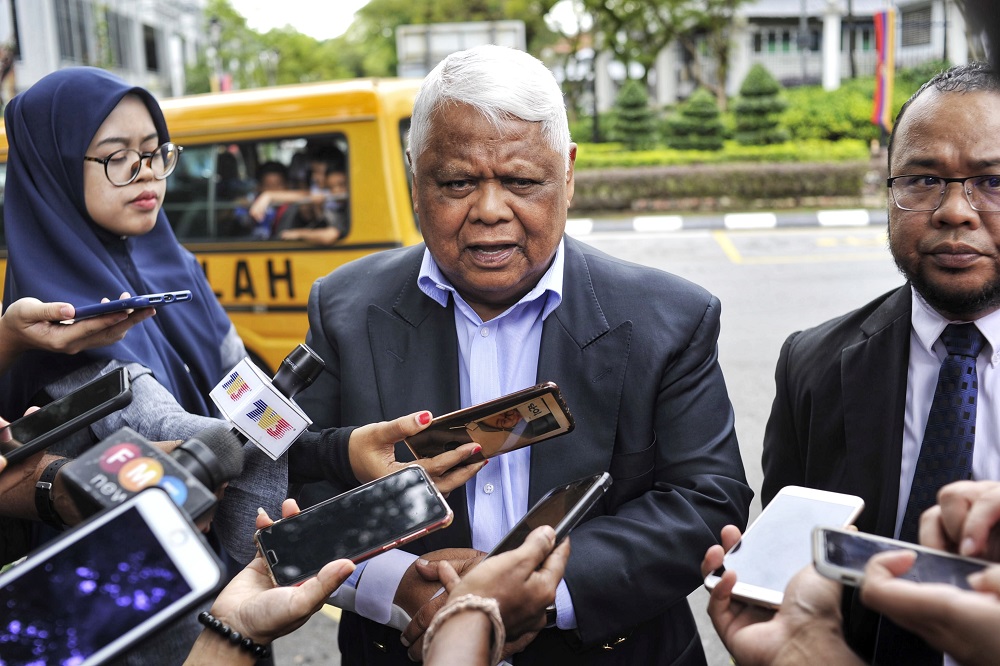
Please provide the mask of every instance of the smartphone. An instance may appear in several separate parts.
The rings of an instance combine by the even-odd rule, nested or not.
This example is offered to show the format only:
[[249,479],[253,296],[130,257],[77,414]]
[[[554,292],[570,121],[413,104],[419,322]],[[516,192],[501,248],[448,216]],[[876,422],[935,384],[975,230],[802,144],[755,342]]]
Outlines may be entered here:
[[343,558],[358,562],[447,526],[451,523],[454,514],[423,468],[412,465],[308,508],[296,515],[276,521],[270,526],[256,532],[255,541],[264,558],[272,578],[277,585],[295,585],[313,576],[328,562]]
[[475,442],[481,445],[482,451],[461,463],[470,464],[505,453],[572,431],[575,424],[556,384],[547,382],[477,405],[435,418],[425,430],[404,440],[416,458],[428,458],[453,450],[466,443]]
[[191,522],[162,489],[150,488],[67,532],[28,556],[24,561],[0,575],[0,662],[7,664],[70,664],[88,666],[106,661],[214,594],[223,582],[223,566]]
[[817,526],[813,533],[813,562],[818,572],[827,577],[854,586],[860,586],[864,578],[864,569],[869,559],[877,553],[902,549],[914,551],[918,554],[912,568],[899,577],[915,582],[936,583],[946,583],[965,589],[970,589],[967,579],[970,574],[978,572],[991,565],[988,561],[956,555],[947,552],[897,540],[859,532]]
[[542,525],[552,526],[556,532],[556,546],[562,541],[590,509],[604,494],[612,482],[611,475],[605,472],[568,483],[549,490],[501,540],[489,553],[488,557],[515,549],[522,544],[530,532]]
[[12,422],[9,426],[0,430],[0,451],[10,463],[15,463],[49,446],[63,438],[128,405],[132,400],[129,373],[123,366],[82,386],[63,397],[49,403],[38,410]]
[[187,290],[144,295],[81,306],[75,306],[75,316],[71,321],[77,321],[109,313],[132,309],[155,307],[174,303],[190,301],[192,297],[191,291]]
[[706,577],[705,584],[708,589],[714,588],[725,570],[734,570],[739,578],[733,590],[733,596],[743,601],[771,608],[778,608],[781,604],[785,588],[792,577],[812,562],[812,532],[815,527],[828,525],[845,526],[852,524],[864,507],[864,501],[856,496],[796,486],[786,486],[780,490],[732,548],[725,555],[722,567]]

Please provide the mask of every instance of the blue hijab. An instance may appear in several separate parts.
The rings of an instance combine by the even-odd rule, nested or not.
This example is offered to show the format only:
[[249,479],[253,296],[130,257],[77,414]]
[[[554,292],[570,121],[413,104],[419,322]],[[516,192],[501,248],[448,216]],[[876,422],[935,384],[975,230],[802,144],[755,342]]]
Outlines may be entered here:
[[220,346],[231,325],[194,256],[179,244],[162,210],[151,232],[123,240],[94,224],[84,202],[83,157],[99,127],[127,93],[137,95],[148,108],[162,144],[170,139],[161,110],[150,93],[98,68],[76,67],[53,72],[10,101],[4,113],[9,150],[5,191],[4,221],[8,250],[4,295],[5,306],[27,295],[45,302],[64,301],[77,306],[117,298],[124,290],[134,295],[189,289],[194,293],[192,302],[163,307],[154,317],[132,328],[121,342],[72,355],[33,351],[22,355],[4,378],[3,413],[9,419],[21,414],[34,394],[51,382],[90,362],[115,359],[136,362],[150,368],[157,381],[169,390],[189,413],[211,415],[207,393],[222,375]]

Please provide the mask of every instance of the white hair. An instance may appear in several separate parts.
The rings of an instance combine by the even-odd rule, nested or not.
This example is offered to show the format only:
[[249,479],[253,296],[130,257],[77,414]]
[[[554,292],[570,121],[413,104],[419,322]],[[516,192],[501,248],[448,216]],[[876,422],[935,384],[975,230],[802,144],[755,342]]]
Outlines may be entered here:
[[468,104],[476,109],[496,127],[501,130],[515,120],[541,123],[542,136],[552,149],[565,156],[567,170],[569,166],[570,135],[563,94],[551,71],[538,59],[520,50],[493,45],[483,45],[449,55],[426,76],[415,99],[408,140],[412,171],[426,146],[433,116],[443,106],[450,103]]

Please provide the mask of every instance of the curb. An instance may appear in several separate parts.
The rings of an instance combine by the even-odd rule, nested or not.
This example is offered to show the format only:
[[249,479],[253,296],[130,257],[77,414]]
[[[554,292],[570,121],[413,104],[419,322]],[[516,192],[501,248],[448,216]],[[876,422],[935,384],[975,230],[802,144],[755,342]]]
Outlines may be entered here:
[[645,215],[628,218],[600,218],[584,217],[567,219],[566,232],[574,236],[584,236],[592,233],[632,231],[646,233],[665,233],[695,230],[757,230],[804,227],[859,227],[884,226],[887,222],[886,210],[852,209],[836,209],[804,212],[751,212],[714,215]]

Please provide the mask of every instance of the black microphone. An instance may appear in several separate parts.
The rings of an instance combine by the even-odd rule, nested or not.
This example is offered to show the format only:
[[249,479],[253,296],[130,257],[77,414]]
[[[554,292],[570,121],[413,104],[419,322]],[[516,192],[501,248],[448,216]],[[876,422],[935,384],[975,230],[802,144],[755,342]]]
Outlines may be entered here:
[[305,344],[300,344],[285,357],[272,379],[272,384],[279,392],[290,400],[298,393],[313,383],[325,367],[325,361]]
[[220,424],[203,430],[177,447],[172,453],[166,454],[130,428],[122,428],[65,466],[61,471],[83,514],[89,515],[105,508],[119,504],[147,487],[157,486],[167,491],[178,505],[195,521],[216,504],[215,491],[226,482],[239,476],[242,470],[244,453],[241,442],[226,426]]

